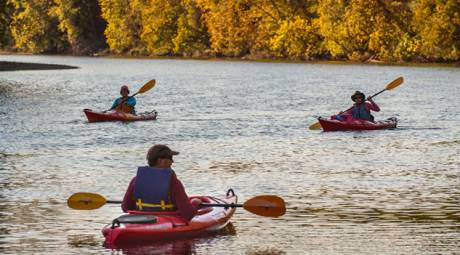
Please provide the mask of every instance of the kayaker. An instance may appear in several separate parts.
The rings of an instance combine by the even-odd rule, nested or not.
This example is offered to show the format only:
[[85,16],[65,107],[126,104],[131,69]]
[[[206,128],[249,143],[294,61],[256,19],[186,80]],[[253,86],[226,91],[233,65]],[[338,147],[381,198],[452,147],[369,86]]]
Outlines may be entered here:
[[372,100],[372,97],[368,97],[366,102],[365,99],[365,94],[359,91],[357,91],[350,97],[355,103],[351,108],[344,112],[340,112],[339,114],[332,116],[332,119],[336,119],[342,121],[349,121],[355,119],[360,119],[365,120],[374,121],[374,117],[372,116],[371,111],[379,112],[380,110],[379,106]]
[[136,100],[133,96],[129,96],[130,91],[127,85],[123,85],[120,90],[121,97],[116,99],[113,103],[112,107],[108,110],[114,110],[118,112],[121,112],[135,114],[135,110]]
[[136,175],[131,181],[126,192],[121,206],[123,211],[126,212],[129,210],[152,211],[158,212],[167,211],[178,211],[181,216],[188,221],[192,219],[196,213],[202,201],[196,197],[190,201],[186,193],[183,185],[171,168],[173,162],[173,156],[180,154],[172,150],[166,145],[158,144],[151,147],[148,151],[147,156],[148,166],[139,167]]

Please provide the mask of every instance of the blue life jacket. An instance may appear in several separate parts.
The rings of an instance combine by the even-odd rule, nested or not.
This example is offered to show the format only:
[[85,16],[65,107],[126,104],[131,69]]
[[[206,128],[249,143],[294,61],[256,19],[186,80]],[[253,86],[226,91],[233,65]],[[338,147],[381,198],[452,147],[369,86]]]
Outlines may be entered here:
[[122,97],[118,98],[114,101],[110,110],[116,110],[122,112],[128,113],[135,114],[135,110],[136,100],[134,97],[130,96],[128,96],[125,100],[123,105],[121,105],[121,103],[123,99]]
[[365,105],[365,103],[361,103],[363,104],[355,105],[354,106],[352,111],[352,115],[354,119],[363,119],[373,121],[373,117],[370,113],[370,111],[367,111]]
[[136,178],[134,189],[134,197],[136,201],[136,209],[142,211],[176,211],[176,206],[171,202],[170,191],[171,178],[174,173],[171,168],[165,169],[159,169],[146,166],[144,167],[139,167]]

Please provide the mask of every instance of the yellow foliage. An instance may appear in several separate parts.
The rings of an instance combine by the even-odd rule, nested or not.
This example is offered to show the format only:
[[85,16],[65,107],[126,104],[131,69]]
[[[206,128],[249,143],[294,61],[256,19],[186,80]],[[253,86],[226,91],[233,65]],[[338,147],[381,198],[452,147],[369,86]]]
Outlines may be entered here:
[[[371,58],[388,61],[409,60],[421,57],[436,60],[460,60],[460,5],[458,0],[303,0],[97,0],[101,10],[101,15],[107,23],[104,33],[109,48],[114,53],[197,56],[210,53],[219,56],[242,57],[278,57],[308,59],[322,57],[362,60]],[[68,41],[73,48],[88,47],[101,32],[90,29],[89,2],[80,0],[7,0],[12,11],[11,17],[6,17],[11,11],[0,12],[0,22],[11,21],[8,35],[1,37],[1,41],[13,41],[17,49],[32,52],[47,52],[64,50]],[[2,31],[5,24],[0,24]]]

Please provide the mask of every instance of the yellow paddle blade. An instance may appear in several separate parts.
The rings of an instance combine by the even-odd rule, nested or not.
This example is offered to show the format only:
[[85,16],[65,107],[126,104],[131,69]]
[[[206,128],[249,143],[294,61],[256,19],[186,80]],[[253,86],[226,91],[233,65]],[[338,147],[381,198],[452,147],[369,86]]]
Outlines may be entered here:
[[397,87],[403,83],[404,81],[403,77],[400,77],[394,80],[390,83],[387,85],[385,89],[387,90],[391,90]]
[[92,193],[79,192],[81,193],[76,193],[69,197],[67,201],[68,206],[71,208],[79,210],[90,210],[97,209],[106,204],[106,199],[102,196],[98,194]]
[[318,130],[322,128],[320,123],[318,122],[315,123],[309,126],[309,129],[312,130]]
[[137,93],[135,94],[140,94],[144,93],[148,91],[154,87],[156,83],[155,79],[151,80],[141,87]]
[[261,216],[272,217],[278,217],[284,215],[286,211],[285,204],[284,200],[278,196],[270,195],[262,195],[264,196],[259,196],[252,198],[248,200],[243,204],[243,208],[250,212]]

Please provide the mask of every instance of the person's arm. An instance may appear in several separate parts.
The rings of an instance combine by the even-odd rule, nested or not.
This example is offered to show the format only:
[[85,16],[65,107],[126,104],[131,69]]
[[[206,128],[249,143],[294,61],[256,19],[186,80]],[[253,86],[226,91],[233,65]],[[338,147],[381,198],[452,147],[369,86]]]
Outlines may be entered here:
[[109,111],[113,110],[118,106],[120,99],[118,98],[113,102],[112,106],[109,110]]
[[371,111],[379,112],[380,110],[379,106],[372,100],[373,99],[369,97],[367,100],[369,102],[366,102],[366,108],[368,111],[373,110]]
[[189,221],[194,217],[197,212],[197,208],[194,207],[190,202],[189,198],[186,193],[183,185],[178,179],[174,173],[171,178],[171,194],[175,202],[178,209],[179,214],[185,219]]
[[127,212],[129,210],[135,210],[136,208],[136,206],[134,198],[134,190],[136,177],[134,177],[130,182],[127,190],[124,196],[121,206],[123,212]]

